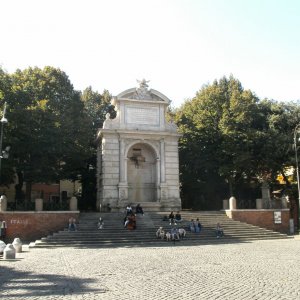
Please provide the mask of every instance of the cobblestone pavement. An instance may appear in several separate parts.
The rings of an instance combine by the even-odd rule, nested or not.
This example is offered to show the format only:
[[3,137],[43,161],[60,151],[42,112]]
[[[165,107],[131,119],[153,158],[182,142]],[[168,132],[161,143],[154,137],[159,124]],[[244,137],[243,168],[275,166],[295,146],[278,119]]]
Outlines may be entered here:
[[300,299],[300,240],[257,241],[248,243],[243,243],[190,246],[178,245],[167,247],[106,248],[32,248],[17,255],[17,260],[0,260],[0,299],[87,299],[223,299]]

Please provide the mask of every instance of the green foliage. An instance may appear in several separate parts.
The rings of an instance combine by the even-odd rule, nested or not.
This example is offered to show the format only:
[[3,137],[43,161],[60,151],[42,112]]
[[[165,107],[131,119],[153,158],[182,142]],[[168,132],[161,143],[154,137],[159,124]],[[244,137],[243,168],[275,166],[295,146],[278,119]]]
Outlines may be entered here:
[[[18,70],[13,74],[0,73],[0,90],[2,105],[5,98],[8,105],[7,113],[8,123],[5,134],[5,142],[11,146],[9,163],[15,172],[24,178],[29,189],[26,196],[30,197],[30,184],[36,182],[54,182],[60,179],[75,179],[85,165],[85,161],[90,155],[88,144],[90,140],[88,130],[90,121],[84,110],[84,106],[80,98],[80,93],[75,91],[66,74],[60,70],[50,67],[45,67],[44,69],[30,68],[22,71]],[[12,178],[4,178],[3,183],[9,183]]]
[[93,91],[90,86],[83,91],[81,95],[81,99],[84,105],[86,113],[88,117],[90,122],[90,126],[89,130],[90,134],[90,143],[89,145],[91,154],[87,162],[86,167],[81,174],[82,190],[82,194],[79,203],[80,208],[84,210],[89,210],[95,208],[96,198],[96,176],[97,150],[95,142],[95,139],[99,128],[103,127],[103,123],[106,118],[106,114],[109,113],[111,118],[114,118],[116,114],[113,107],[110,103],[112,97],[108,91],[104,90],[102,94],[98,93],[97,91]]
[[176,113],[175,119],[183,136],[180,141],[179,147],[180,153],[180,169],[183,197],[185,205],[200,208],[221,208],[221,200],[227,198],[232,195],[244,197],[256,195],[255,191],[261,179],[274,179],[278,173],[286,166],[291,165],[293,155],[291,151],[292,133],[294,127],[299,121],[299,107],[293,103],[285,104],[267,100],[261,101],[249,90],[244,90],[240,82],[231,76],[229,79],[223,78],[203,87],[193,99],[186,101]]

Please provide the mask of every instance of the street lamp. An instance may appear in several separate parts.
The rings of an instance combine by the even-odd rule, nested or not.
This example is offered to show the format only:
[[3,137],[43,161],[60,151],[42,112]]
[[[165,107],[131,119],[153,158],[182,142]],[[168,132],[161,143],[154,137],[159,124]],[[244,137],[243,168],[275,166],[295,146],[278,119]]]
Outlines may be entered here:
[[295,127],[294,132],[294,143],[295,153],[296,171],[297,178],[298,196],[298,231],[300,228],[299,228],[300,226],[300,188],[299,171],[298,158],[297,137],[297,133],[299,133],[300,128],[300,124],[299,124]]
[[6,103],[5,101],[4,106],[3,115],[1,121],[0,119],[1,124],[1,128],[0,141],[0,183],[1,181],[1,168],[2,158],[8,158],[4,155],[8,155],[6,153],[6,151],[2,151],[2,147],[3,135],[4,124],[8,123],[8,121],[5,116],[6,110]]

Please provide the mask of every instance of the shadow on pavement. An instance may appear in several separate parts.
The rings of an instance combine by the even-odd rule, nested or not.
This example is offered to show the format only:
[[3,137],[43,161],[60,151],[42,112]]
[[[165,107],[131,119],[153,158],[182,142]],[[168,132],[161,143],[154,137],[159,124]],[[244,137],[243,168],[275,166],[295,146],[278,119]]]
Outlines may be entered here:
[[87,293],[104,293],[108,290],[99,288],[91,288],[87,285],[96,281],[92,279],[83,279],[75,277],[71,277],[54,274],[41,274],[22,271],[23,272],[17,271],[10,267],[3,265],[2,261],[0,276],[0,299],[9,299],[6,297],[13,297],[22,299],[30,297],[36,297],[62,295],[73,295]]

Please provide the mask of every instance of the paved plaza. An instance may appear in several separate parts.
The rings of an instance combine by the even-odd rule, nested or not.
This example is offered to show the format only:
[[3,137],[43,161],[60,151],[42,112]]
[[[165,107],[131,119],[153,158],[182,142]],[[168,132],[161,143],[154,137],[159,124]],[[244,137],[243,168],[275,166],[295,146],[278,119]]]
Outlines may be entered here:
[[31,248],[17,255],[17,259],[13,261],[0,260],[0,299],[87,299],[225,299],[300,299],[300,240],[293,239],[289,240],[258,241],[246,243],[235,243],[189,246],[184,246],[184,241],[179,245],[164,247],[104,248]]

